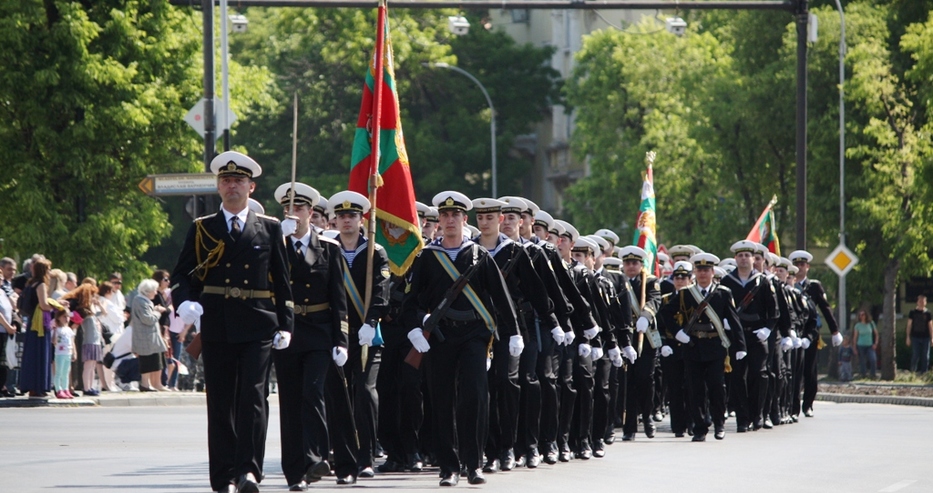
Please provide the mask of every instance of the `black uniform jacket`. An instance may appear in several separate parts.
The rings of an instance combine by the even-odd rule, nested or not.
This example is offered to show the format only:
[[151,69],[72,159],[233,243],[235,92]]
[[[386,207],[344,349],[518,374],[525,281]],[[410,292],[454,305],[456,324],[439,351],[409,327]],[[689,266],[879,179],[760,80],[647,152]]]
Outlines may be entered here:
[[[558,282],[554,267],[551,262],[552,254],[554,258],[559,259],[559,255],[552,244],[542,241],[535,236],[530,239],[522,240],[522,244],[529,256],[535,270],[542,282],[553,307],[555,316],[562,327],[570,327],[570,316],[573,311],[573,307],[563,292]],[[554,326],[542,328],[553,329]]]
[[387,255],[384,248],[377,243],[374,248],[373,265],[371,284],[371,297],[370,304],[365,314],[361,315],[356,306],[357,302],[362,310],[365,299],[368,242],[360,235],[353,264],[346,263],[359,297],[355,304],[348,291],[347,296],[349,323],[352,330],[358,330],[365,321],[374,327],[388,312],[389,306],[389,281],[391,277]]
[[[277,329],[292,332],[293,323],[292,296],[289,281],[289,273],[281,227],[277,219],[249,211],[239,241],[234,241],[230,236],[224,214],[220,212],[199,218],[192,223],[171,277],[173,285],[173,302],[177,308],[183,301],[198,301],[204,309],[201,325],[201,338],[205,341],[236,343],[270,340]],[[203,260],[208,258],[208,251],[216,248],[223,243],[221,256],[213,258],[198,270],[198,249]],[[229,295],[203,293],[205,286],[232,290]],[[250,296],[252,291],[271,291],[273,296]]]
[[602,342],[606,350],[619,346],[624,347],[631,345],[632,335],[632,314],[627,293],[620,295],[616,288],[616,283],[619,279],[624,280],[619,272],[612,272],[602,268],[594,274],[602,301],[605,306],[605,320],[601,326],[603,329]]
[[[721,284],[730,289],[733,295],[736,310],[746,330],[753,331],[766,327],[773,330],[777,320],[777,313],[776,298],[773,286],[767,277],[756,271],[752,272],[749,279],[744,286],[738,277],[737,269],[722,278]],[[750,295],[750,300],[744,308],[742,308],[743,302]]]
[[[522,317],[530,316],[539,318],[545,327],[552,328],[559,324],[556,317],[545,286],[536,272],[526,251],[520,244],[500,234],[499,243],[494,250],[489,252],[499,267],[508,287],[518,315]],[[526,331],[530,327],[524,327]],[[524,320],[520,318],[520,323]]]
[[[744,331],[741,321],[736,313],[732,294],[726,286],[713,284],[713,290],[709,297],[709,305],[720,319],[725,327],[727,321],[730,328],[724,331],[730,341],[730,352],[747,351]],[[727,353],[719,337],[701,338],[696,335],[699,331],[711,333],[716,331],[705,311],[698,316],[695,324],[686,332],[690,337],[690,342],[684,350],[685,359],[693,361],[711,361],[717,359],[723,359]],[[685,288],[671,295],[674,299],[672,304],[682,307],[685,318],[683,323],[686,324],[700,304]]]
[[295,239],[287,238],[292,277],[292,287],[295,305],[304,307],[328,304],[329,308],[325,310],[306,312],[296,314],[296,328],[291,344],[285,351],[329,350],[336,346],[348,347],[347,301],[342,278],[343,260],[338,242],[318,234],[312,227],[309,245],[304,250],[303,255],[299,258],[293,247]]
[[831,334],[838,332],[838,325],[828,301],[824,289],[819,281],[806,278],[796,284],[809,298],[818,308]]

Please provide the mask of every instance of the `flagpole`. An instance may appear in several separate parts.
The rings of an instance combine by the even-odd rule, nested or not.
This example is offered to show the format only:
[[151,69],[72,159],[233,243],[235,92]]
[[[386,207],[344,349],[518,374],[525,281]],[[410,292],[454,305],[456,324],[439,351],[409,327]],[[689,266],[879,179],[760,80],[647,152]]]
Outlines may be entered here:
[[298,97],[297,90],[294,94],[293,111],[293,134],[292,157],[291,180],[291,186],[289,196],[289,207],[286,215],[293,216],[296,177],[297,159],[297,148],[298,114]]
[[370,304],[372,293],[373,263],[375,245],[377,214],[377,199],[378,175],[380,156],[380,146],[379,142],[381,117],[381,105],[383,93],[383,80],[386,21],[386,0],[380,0],[378,6],[378,14],[374,61],[374,105],[372,114],[371,165],[369,187],[369,198],[371,205],[368,227],[369,232],[367,254],[367,265],[363,314],[365,317]]

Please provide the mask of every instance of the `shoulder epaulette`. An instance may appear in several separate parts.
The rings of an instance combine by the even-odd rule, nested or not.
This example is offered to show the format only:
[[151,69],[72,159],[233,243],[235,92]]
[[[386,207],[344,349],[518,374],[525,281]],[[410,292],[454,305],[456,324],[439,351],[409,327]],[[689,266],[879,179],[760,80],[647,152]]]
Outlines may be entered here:
[[328,243],[339,247],[341,245],[335,240],[330,238],[323,235],[318,235],[318,239],[323,243]]
[[384,247],[378,243],[375,243],[375,245],[374,249],[377,250],[384,250]]
[[199,222],[205,220],[215,217],[217,214],[216,212],[214,213],[199,217],[200,218],[195,219],[195,222]]
[[730,288],[722,284],[718,284],[717,287],[717,289],[719,289],[727,293],[731,296],[731,292],[732,293]]
[[280,221],[277,217],[265,215],[265,214],[256,213],[257,217],[269,220],[271,220],[278,223]]

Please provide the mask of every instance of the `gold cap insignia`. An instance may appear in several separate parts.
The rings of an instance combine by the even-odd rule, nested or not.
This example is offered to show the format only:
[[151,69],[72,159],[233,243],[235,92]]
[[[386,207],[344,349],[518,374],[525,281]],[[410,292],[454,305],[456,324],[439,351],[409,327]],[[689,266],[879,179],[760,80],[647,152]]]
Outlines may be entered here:
[[453,206],[454,204],[455,203],[453,198],[452,197],[448,197],[445,202],[445,205],[449,206]]
[[345,209],[349,209],[351,206],[351,205],[350,201],[346,200],[342,203],[342,207]]
[[227,170],[230,171],[235,171],[237,168],[237,166],[235,162],[233,161],[229,161],[226,167]]

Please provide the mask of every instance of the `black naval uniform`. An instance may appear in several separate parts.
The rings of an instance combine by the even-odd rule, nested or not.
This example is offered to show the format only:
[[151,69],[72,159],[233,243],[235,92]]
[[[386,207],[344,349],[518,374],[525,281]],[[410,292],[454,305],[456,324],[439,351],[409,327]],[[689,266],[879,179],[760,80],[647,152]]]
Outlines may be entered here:
[[342,280],[342,260],[339,246],[335,241],[321,235],[313,228],[302,240],[302,255],[298,255],[294,236],[287,239],[292,276],[292,286],[295,302],[296,330],[290,346],[276,354],[275,361],[278,378],[282,443],[282,468],[289,485],[298,484],[308,469],[326,460],[332,448],[335,456],[334,468],[338,477],[355,476],[357,447],[352,411],[346,401],[345,382],[332,359],[332,349],[337,346],[348,347],[347,302]]
[[482,466],[482,450],[487,440],[489,392],[486,371],[486,358],[494,335],[505,340],[520,333],[510,296],[495,262],[485,249],[469,240],[463,240],[459,248],[449,252],[443,248],[440,237],[423,249],[412,265],[410,290],[405,299],[402,312],[409,330],[421,327],[425,316],[439,305],[454,280],[443,267],[436,255],[448,256],[461,276],[475,263],[479,264],[478,270],[469,283],[488,312],[494,315],[498,325],[488,328],[463,291],[455,298],[445,316],[437,325],[445,337],[444,343],[432,337],[430,350],[426,355],[428,366],[426,372],[432,407],[432,432],[434,436],[434,452],[443,477],[459,475],[462,466],[471,474]]
[[[633,332],[633,313],[629,296],[627,290],[631,288],[623,273],[616,268],[612,269],[604,267],[601,272],[602,277],[610,281],[618,303],[623,312],[622,325],[615,328],[616,335],[614,343],[616,347],[622,348],[632,344]],[[613,443],[615,439],[614,431],[616,426],[621,426],[624,403],[624,392],[621,393],[622,400],[620,400],[620,389],[626,366],[619,367],[612,366],[609,370],[609,404],[606,428],[602,437],[605,443]],[[610,340],[610,345],[606,347],[606,352],[613,347],[613,341]],[[594,428],[594,436],[599,431]],[[622,365],[628,365],[627,361]],[[595,415],[594,420],[598,421]]]
[[[772,330],[773,335],[776,319],[776,300],[772,285],[764,275],[753,270],[748,279],[743,282],[738,277],[738,268],[722,279],[722,285],[731,290],[738,315],[744,327],[748,356],[740,361],[734,361],[730,391],[730,399],[735,407],[738,430],[741,432],[750,427],[757,429],[761,427],[768,386],[768,359],[769,351],[768,340],[760,341],[754,331],[765,327]],[[743,300],[750,296],[750,301],[743,304]],[[736,349],[731,350],[734,357]]]
[[[365,293],[368,247],[368,240],[360,233],[355,250],[351,253],[341,247],[345,262],[344,267],[350,274],[354,286],[347,286],[349,333],[348,359],[345,368],[347,375],[349,392],[352,399],[355,422],[359,441],[358,465],[360,469],[372,467],[376,448],[377,431],[378,395],[376,389],[376,384],[380,368],[382,347],[375,345],[365,348],[359,344],[359,328],[366,322],[375,329],[384,315],[388,312],[388,288],[390,272],[387,254],[381,245],[376,244],[374,250],[371,286],[371,297],[368,309],[362,314]],[[366,362],[362,357],[366,352]]]
[[804,279],[795,284],[818,309],[823,323],[816,322],[816,335],[809,348],[805,350],[804,377],[804,391],[802,409],[805,414],[812,414],[812,407],[816,396],[818,385],[817,365],[818,361],[818,342],[820,338],[819,329],[821,325],[826,325],[831,335],[835,335],[838,331],[838,326],[824,290],[819,280]]
[[[626,373],[627,381],[624,386],[627,392],[626,399],[625,420],[623,424],[623,434],[633,440],[636,431],[639,418],[643,421],[646,435],[653,437],[655,428],[651,416],[654,400],[654,374],[659,348],[651,348],[646,333],[642,347],[642,352]],[[645,303],[637,317],[645,316],[651,324],[656,324],[655,315],[660,305],[661,298],[658,279],[650,274],[645,279]],[[638,276],[628,280],[632,290],[635,294],[636,298],[640,297],[642,277]],[[633,319],[635,310],[639,307],[632,307]]]
[[[708,420],[712,422],[717,433],[724,431],[725,412],[724,377],[725,361],[728,355],[741,351],[746,351],[746,340],[741,321],[735,312],[732,293],[724,286],[713,283],[705,289],[712,289],[711,293],[698,286],[701,296],[709,296],[709,305],[720,319],[725,327],[727,320],[730,328],[724,331],[731,344],[729,352],[723,347],[721,338],[706,313],[701,313],[689,331],[690,341],[683,349],[690,396],[689,402],[693,424],[694,440],[701,440],[708,432]],[[700,304],[691,293],[684,289],[672,295],[678,299],[674,302],[684,307],[684,313],[692,316]]]
[[[520,357],[514,357],[509,353],[508,340],[501,338],[494,343],[492,367],[488,373],[490,384],[490,410],[489,435],[486,446],[487,466],[497,457],[503,469],[508,471],[510,463],[514,461],[514,448],[517,438],[521,391],[520,381],[531,380],[527,374],[520,376]],[[538,337],[535,320],[542,320],[544,326],[553,327],[558,325],[544,285],[536,272],[526,251],[521,244],[513,241],[501,233],[498,245],[489,251],[503,275],[518,316],[519,327],[523,337],[526,350],[533,345],[536,352]],[[525,369],[533,372],[534,366]]]
[[176,309],[183,301],[198,301],[204,309],[200,334],[204,367],[204,376],[207,389],[209,466],[211,487],[214,491],[225,490],[241,476],[250,473],[261,480],[268,420],[267,386],[271,367],[271,350],[274,333],[278,330],[291,332],[293,327],[292,294],[289,283],[289,271],[280,223],[277,219],[249,212],[239,234],[232,233],[223,211],[193,221],[172,275],[173,299]]
[[670,291],[662,295],[661,305],[656,318],[663,345],[669,346],[673,352],[668,356],[662,356],[659,361],[664,373],[669,401],[669,412],[672,431],[676,437],[683,437],[691,420],[692,409],[689,403],[686,367],[684,357],[685,348],[683,344],[675,339],[675,335],[682,329],[690,317],[690,313],[683,301],[683,297],[676,291]]
[[775,425],[781,424],[782,410],[782,397],[784,393],[786,381],[784,377],[785,369],[784,365],[785,353],[782,343],[783,338],[790,337],[791,323],[791,312],[784,294],[785,284],[775,276],[769,276],[776,299],[776,318],[775,329],[769,338],[769,360],[768,364],[769,374],[769,387],[762,413],[767,427],[769,421]]
[[[603,267],[594,273],[598,289],[599,300],[596,312],[601,315],[600,325],[603,329],[598,341],[594,342],[594,348],[598,343],[604,351],[603,356],[594,361],[594,391],[592,428],[590,432],[590,444],[596,453],[604,448],[604,440],[613,434],[615,410],[615,401],[618,391],[617,368],[613,366],[608,354],[609,350],[631,345],[632,329],[632,321],[630,303],[626,293],[619,295],[615,287],[618,280],[624,280],[619,272],[611,272]],[[613,392],[613,382],[615,382],[615,396]]]

